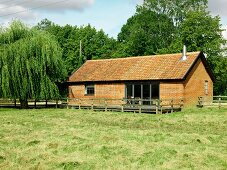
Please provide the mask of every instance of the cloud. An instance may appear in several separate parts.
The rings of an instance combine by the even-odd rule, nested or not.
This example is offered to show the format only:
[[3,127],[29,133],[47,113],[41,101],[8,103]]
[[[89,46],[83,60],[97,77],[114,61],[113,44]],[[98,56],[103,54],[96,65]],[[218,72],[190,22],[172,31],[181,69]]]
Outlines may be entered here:
[[217,15],[221,17],[221,23],[223,24],[222,29],[224,29],[224,31],[222,33],[223,37],[227,40],[227,24],[226,26],[227,22],[227,9],[226,11],[227,1],[225,0],[208,0],[208,9],[211,13],[213,16],[217,16]]
[[222,32],[223,37],[227,40],[227,25],[226,25],[221,28],[225,30]]
[[227,18],[227,9],[226,11],[227,1],[225,0],[208,0],[208,10],[214,15],[226,16]]
[[144,0],[129,0],[129,2],[134,4],[141,5],[143,4]]
[[43,0],[12,0],[10,1],[6,1],[0,2],[0,18],[5,19],[13,18],[26,19],[32,19],[42,11],[45,12],[52,12],[59,13],[64,12],[68,10],[82,11],[85,8],[93,4],[95,0],[47,0],[49,1]]

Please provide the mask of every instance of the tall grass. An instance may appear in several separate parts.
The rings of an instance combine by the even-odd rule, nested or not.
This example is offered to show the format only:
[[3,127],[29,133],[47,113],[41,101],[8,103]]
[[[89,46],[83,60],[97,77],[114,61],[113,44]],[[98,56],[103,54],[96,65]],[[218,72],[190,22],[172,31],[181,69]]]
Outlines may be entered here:
[[209,109],[192,109],[177,113],[172,114],[158,115],[125,113],[103,112],[95,112],[84,110],[58,110],[54,109],[28,110],[0,109],[0,169],[227,169],[227,110]]

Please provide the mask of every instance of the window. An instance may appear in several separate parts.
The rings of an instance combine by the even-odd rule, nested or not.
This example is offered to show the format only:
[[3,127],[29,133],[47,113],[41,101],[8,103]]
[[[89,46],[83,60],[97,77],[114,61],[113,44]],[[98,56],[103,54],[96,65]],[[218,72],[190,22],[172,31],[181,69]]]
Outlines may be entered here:
[[127,85],[126,86],[126,98],[131,99],[133,96],[133,85],[131,84]]
[[86,85],[85,86],[85,95],[94,95],[95,91],[94,86],[94,84],[88,84]]
[[139,83],[134,83],[126,84],[125,89],[125,97],[129,99],[131,98],[135,98],[148,99],[146,100],[153,99],[159,99],[159,83],[152,83],[143,82]]
[[154,99],[159,99],[159,84],[152,84],[152,94],[151,98]]
[[204,86],[205,91],[205,95],[208,95],[208,81],[206,79]]
[[134,87],[134,96],[132,97],[137,98],[142,98],[141,93],[141,84],[135,84]]

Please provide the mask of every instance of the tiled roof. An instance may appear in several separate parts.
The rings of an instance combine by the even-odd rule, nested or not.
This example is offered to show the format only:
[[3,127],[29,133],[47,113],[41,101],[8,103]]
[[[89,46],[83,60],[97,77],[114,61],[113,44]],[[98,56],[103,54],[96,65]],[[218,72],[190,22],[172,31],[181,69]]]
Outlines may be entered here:
[[187,60],[181,60],[182,54],[183,53],[175,54],[158,55],[148,56],[134,57],[111,59],[95,60],[91,60],[87,61],[75,72],[71,75],[68,82],[78,82],[101,81],[116,81],[151,80],[160,80],[183,79],[192,66],[196,60],[200,53],[201,52],[192,52],[187,54]]

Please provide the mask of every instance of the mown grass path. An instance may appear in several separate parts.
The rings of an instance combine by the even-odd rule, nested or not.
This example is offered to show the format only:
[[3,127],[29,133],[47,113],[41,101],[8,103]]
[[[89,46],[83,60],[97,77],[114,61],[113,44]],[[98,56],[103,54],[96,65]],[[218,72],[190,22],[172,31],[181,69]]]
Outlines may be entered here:
[[170,114],[160,115],[125,113],[99,112],[94,112],[86,110],[72,110],[50,109],[30,110],[0,109],[0,169],[227,169],[227,109],[189,109],[182,112]]

